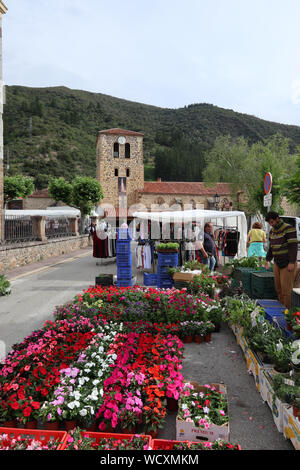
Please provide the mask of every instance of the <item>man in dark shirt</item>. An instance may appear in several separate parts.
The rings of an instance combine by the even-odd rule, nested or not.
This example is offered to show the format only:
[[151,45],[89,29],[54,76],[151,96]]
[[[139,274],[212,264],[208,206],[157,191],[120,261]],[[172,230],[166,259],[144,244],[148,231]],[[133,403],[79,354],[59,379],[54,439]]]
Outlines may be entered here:
[[298,243],[296,229],[290,225],[285,223],[279,218],[279,214],[276,212],[269,212],[265,219],[271,227],[269,235],[269,249],[266,256],[266,268],[269,269],[269,263],[274,257],[274,277],[275,287],[280,303],[284,305],[286,308],[290,308],[291,304],[291,294],[294,284],[295,275],[297,268],[297,259]]
[[216,265],[217,260],[216,247],[213,235],[213,225],[211,222],[207,222],[204,226],[204,240],[203,245],[205,250],[209,257],[204,260],[204,264],[207,264],[211,271],[214,271],[214,269]]

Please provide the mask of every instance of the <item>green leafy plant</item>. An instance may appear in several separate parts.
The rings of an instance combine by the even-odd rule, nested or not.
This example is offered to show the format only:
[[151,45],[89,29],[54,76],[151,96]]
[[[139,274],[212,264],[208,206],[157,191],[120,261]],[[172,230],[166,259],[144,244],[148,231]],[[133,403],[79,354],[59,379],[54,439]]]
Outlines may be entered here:
[[7,280],[5,276],[0,274],[0,296],[2,296],[9,295],[11,292],[10,286],[10,282]]
[[177,252],[179,248],[179,244],[175,242],[168,242],[166,243],[159,243],[157,246],[157,251],[173,251]]

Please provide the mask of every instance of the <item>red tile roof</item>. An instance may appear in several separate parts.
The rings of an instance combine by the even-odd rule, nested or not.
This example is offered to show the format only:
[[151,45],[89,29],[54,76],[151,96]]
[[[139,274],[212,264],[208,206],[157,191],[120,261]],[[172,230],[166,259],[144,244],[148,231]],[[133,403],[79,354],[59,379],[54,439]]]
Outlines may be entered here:
[[221,196],[230,194],[230,183],[217,183],[213,186],[205,186],[203,182],[162,182],[144,182],[144,189],[139,191],[139,193],[166,194],[180,194],[209,195],[213,195],[217,193]]
[[141,136],[143,137],[144,135],[145,134],[134,131],[126,130],[119,128],[113,128],[111,129],[99,131],[99,134],[105,134],[122,135],[137,136]]

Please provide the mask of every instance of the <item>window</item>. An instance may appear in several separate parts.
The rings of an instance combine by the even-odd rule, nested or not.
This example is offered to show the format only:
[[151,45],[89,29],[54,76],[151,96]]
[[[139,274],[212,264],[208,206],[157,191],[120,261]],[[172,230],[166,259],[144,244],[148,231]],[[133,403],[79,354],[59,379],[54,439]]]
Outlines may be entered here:
[[118,170],[116,167],[114,171],[116,177],[117,175],[118,177]]
[[119,145],[116,141],[114,144],[114,158],[119,158]]
[[125,145],[125,158],[130,158],[130,145],[131,144],[127,143]]
[[126,176],[129,177],[130,175],[130,169],[127,168],[126,171]]

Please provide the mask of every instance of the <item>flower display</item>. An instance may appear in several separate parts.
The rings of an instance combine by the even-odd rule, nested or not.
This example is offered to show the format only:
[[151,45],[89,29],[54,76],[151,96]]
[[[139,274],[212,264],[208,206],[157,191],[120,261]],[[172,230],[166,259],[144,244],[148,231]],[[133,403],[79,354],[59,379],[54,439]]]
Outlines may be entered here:
[[200,391],[196,390],[193,384],[189,383],[185,383],[180,398],[178,414],[178,418],[185,421],[193,422],[196,427],[202,427],[208,430],[211,424],[221,426],[229,422],[227,398],[223,391],[219,390],[214,386],[209,384],[205,384]]

